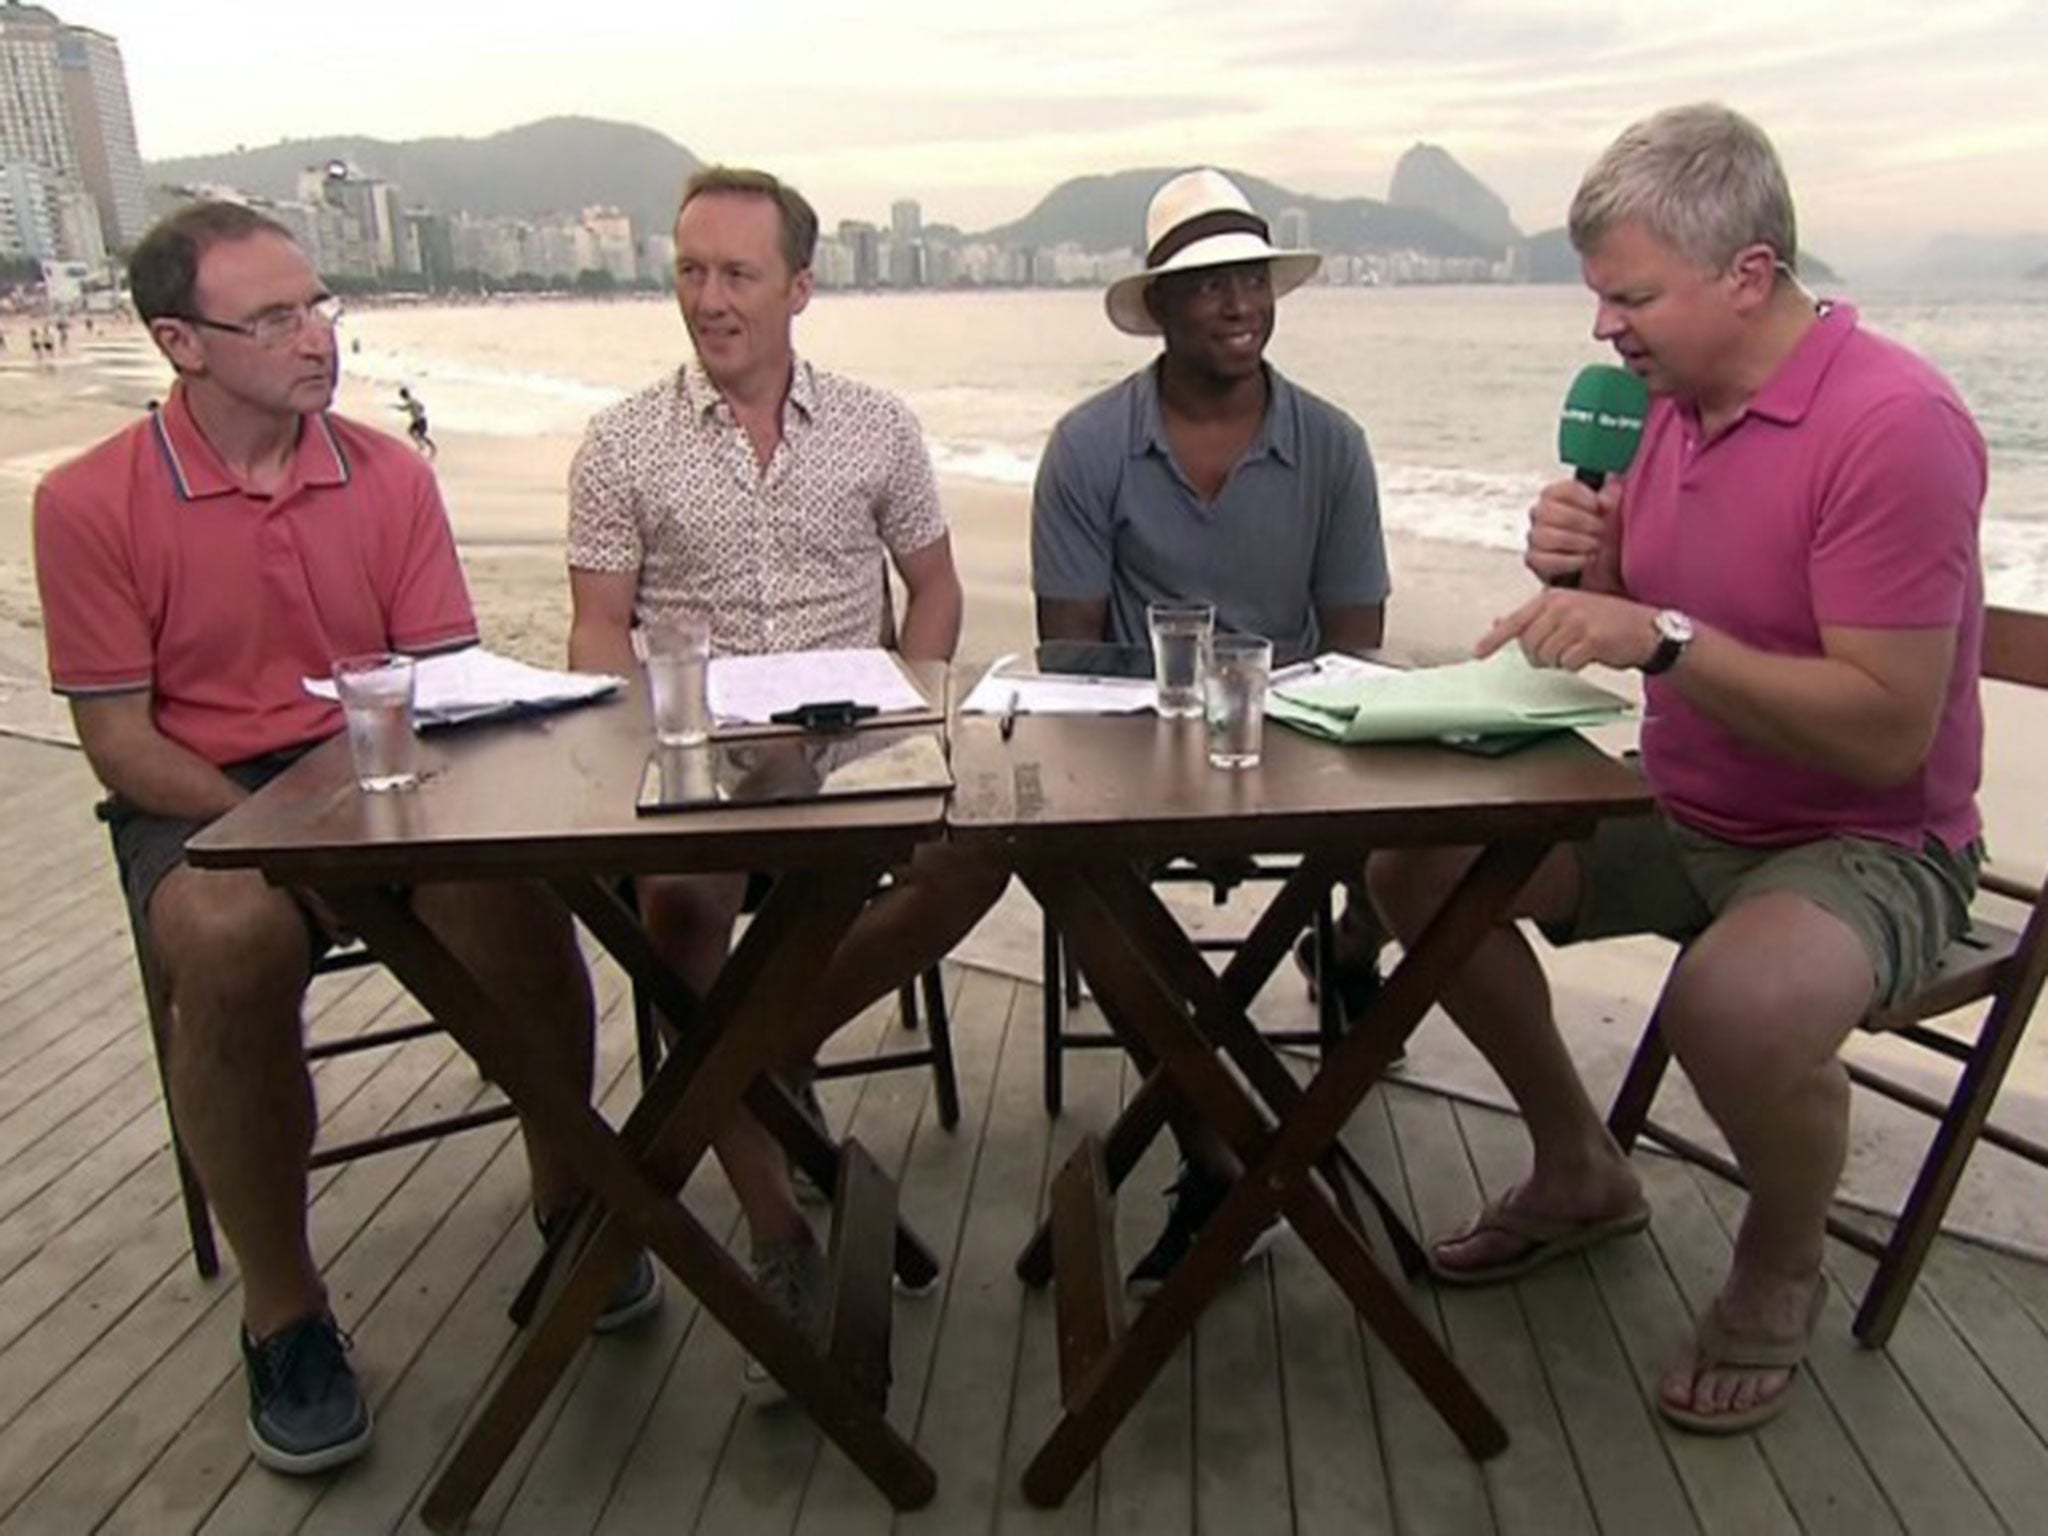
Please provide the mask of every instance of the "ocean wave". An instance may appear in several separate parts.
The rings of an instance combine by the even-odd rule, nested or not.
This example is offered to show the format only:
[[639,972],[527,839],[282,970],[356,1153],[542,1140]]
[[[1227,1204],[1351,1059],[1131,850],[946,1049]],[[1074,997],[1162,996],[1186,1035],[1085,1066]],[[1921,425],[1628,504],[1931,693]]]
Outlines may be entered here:
[[579,433],[594,413],[624,397],[626,390],[552,372],[493,368],[439,356],[427,356],[366,346],[343,354],[343,372],[351,381],[394,392],[401,384],[412,389],[425,403],[436,428],[492,436],[527,436],[555,433]]

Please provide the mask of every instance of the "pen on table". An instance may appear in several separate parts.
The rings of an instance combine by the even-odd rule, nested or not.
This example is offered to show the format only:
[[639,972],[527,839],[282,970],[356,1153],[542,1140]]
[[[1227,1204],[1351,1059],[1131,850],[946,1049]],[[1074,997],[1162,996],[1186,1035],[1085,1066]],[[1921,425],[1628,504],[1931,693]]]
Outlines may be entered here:
[[1303,660],[1273,672],[1269,678],[1269,686],[1276,685],[1318,675],[1320,671],[1320,659],[1311,658]]
[[999,721],[999,737],[1005,741],[1011,740],[1020,703],[1020,690],[1012,689]]

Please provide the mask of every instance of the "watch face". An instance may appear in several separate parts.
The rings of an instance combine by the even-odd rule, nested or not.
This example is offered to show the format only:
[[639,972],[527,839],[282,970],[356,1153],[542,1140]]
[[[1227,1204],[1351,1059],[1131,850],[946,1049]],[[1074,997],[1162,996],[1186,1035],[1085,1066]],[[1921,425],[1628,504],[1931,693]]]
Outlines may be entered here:
[[1683,645],[1694,638],[1694,626],[1692,620],[1685,614],[1676,610],[1666,609],[1658,612],[1655,617],[1655,627],[1660,636]]

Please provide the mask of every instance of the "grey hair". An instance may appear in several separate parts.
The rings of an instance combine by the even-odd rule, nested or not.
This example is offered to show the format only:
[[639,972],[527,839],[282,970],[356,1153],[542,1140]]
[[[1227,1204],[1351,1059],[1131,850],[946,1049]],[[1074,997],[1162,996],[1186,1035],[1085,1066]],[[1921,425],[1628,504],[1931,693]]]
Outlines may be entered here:
[[1749,119],[1719,103],[1701,103],[1664,110],[1627,128],[1602,154],[1583,178],[1569,210],[1568,231],[1574,249],[1585,255],[1621,222],[1636,221],[1655,237],[1703,269],[1719,270],[1747,246],[1766,244],[1789,272],[1797,262],[1796,222],[1791,194],[1781,163],[1768,137]]

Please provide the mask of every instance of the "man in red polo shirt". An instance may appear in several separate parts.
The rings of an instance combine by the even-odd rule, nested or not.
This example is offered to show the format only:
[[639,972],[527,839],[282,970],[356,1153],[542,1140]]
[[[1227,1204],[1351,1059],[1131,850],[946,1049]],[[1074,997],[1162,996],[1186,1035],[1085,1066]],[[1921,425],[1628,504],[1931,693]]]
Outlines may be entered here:
[[[426,653],[474,644],[477,625],[432,473],[394,439],[328,413],[337,377],[336,302],[285,228],[240,205],[201,202],[165,218],[142,239],[129,263],[133,301],[178,378],[161,409],[48,475],[34,498],[35,549],[54,688],[69,699],[83,749],[112,798],[112,830],[125,890],[146,924],[172,1003],[165,1062],[172,1116],[241,1271],[250,1445],[264,1464],[298,1474],[337,1465],[367,1449],[372,1424],[309,1248],[304,1209],[316,1110],[302,1051],[300,1008],[316,946],[326,942],[318,917],[253,872],[200,871],[183,862],[184,841],[342,726],[338,709],[303,690],[339,656],[386,650]],[[417,910],[498,992],[531,1002],[507,1021],[537,1030],[565,1076],[590,1084],[592,1011],[589,986],[566,913],[540,890],[503,885],[419,888]],[[578,1193],[568,1172],[545,1148],[529,1141],[535,1208],[544,1216],[566,1209]],[[658,1305],[659,1287],[644,1261],[630,1294],[613,1299],[614,1323]]]
[[[1978,808],[1983,581],[1976,534],[1986,485],[1986,447],[1955,390],[1922,358],[1861,327],[1851,306],[1818,302],[1798,279],[1793,203],[1775,150],[1756,126],[1723,106],[1665,111],[1627,130],[1589,171],[1572,204],[1569,231],[1597,305],[1594,329],[1655,397],[1640,452],[1624,483],[1597,494],[1569,479],[1544,490],[1532,513],[1526,565],[1545,582],[1575,573],[1579,588],[1552,587],[1492,626],[1481,652],[1516,642],[1537,665],[1637,667],[1648,676],[1641,758],[1659,813],[1604,825],[1590,842],[1553,852],[1520,894],[1514,915],[1536,918],[1555,942],[1652,931],[1689,941],[1658,1004],[1663,1033],[1739,1161],[1751,1190],[1727,1279],[1659,1391],[1659,1411],[1685,1429],[1720,1434],[1760,1424],[1781,1410],[1824,1295],[1823,1224],[1846,1153],[1850,1092],[1837,1049],[1867,1013],[1918,991],[1966,920],[1981,854]],[[1513,922],[1502,923],[1445,995],[1445,1008],[1488,1057],[1523,1110],[1535,1151],[1532,1172],[1432,1254],[1438,1278],[1460,1284],[1503,1280],[1649,1221],[1640,1186],[1587,1097],[1556,1030],[1539,962]],[[1376,858],[1372,892],[1397,932],[1412,939],[1471,854],[1436,852]]]

